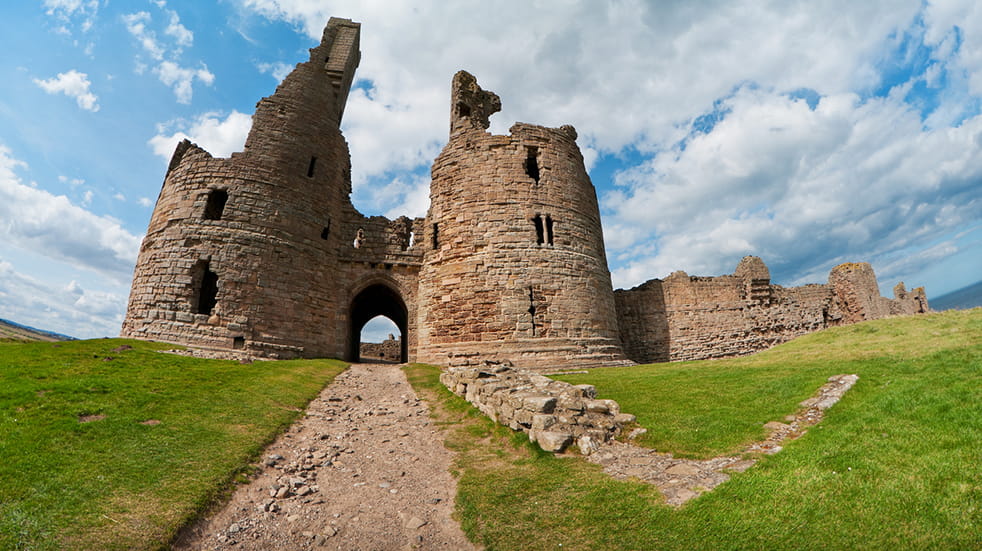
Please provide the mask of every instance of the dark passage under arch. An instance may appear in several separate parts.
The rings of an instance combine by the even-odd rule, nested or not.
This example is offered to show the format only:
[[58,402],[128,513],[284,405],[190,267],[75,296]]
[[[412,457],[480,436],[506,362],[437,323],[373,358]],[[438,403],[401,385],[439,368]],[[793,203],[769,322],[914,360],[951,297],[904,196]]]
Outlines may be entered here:
[[348,350],[346,361],[356,362],[360,360],[360,342],[361,332],[366,323],[377,316],[385,316],[395,323],[401,334],[401,354],[400,363],[408,362],[408,312],[404,302],[397,291],[384,284],[376,284],[368,287],[356,295],[351,303],[349,314],[349,327]]

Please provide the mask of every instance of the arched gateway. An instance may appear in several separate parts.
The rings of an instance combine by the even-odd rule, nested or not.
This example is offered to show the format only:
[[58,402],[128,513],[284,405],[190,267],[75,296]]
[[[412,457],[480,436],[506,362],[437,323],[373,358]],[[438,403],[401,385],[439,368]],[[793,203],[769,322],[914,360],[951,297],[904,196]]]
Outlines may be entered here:
[[367,287],[356,295],[351,301],[348,318],[349,324],[348,348],[346,356],[347,361],[356,362],[360,360],[360,340],[361,332],[366,323],[377,316],[385,316],[395,323],[401,334],[400,356],[399,360],[402,364],[408,361],[408,311],[405,303],[398,292],[388,285],[381,283],[377,283]]

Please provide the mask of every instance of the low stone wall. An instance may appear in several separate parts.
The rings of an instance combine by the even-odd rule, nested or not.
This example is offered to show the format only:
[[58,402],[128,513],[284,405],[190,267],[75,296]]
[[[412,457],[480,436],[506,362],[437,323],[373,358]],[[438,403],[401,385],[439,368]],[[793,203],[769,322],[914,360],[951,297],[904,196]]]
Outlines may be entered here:
[[463,397],[496,422],[527,433],[530,439],[546,451],[561,452],[574,443],[585,456],[598,449],[600,445],[616,436],[624,425],[635,421],[635,415],[620,413],[620,406],[614,400],[596,400],[596,389],[591,385],[574,385],[506,365],[491,365],[481,367],[463,367],[451,368],[441,374],[440,380],[449,390]]

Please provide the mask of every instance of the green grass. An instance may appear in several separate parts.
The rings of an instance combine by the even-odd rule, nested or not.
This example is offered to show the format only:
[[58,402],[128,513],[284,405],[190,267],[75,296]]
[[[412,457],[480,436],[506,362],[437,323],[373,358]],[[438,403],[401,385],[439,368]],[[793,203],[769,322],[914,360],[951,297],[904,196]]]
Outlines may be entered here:
[[[204,360],[155,352],[171,345],[111,339],[55,343],[0,344],[0,549],[152,549],[165,547],[182,524],[210,507],[236,476],[244,474],[263,446],[292,422],[303,408],[346,364],[330,360],[259,362],[245,365],[230,361]],[[80,422],[82,416],[106,416],[98,421]],[[130,351],[112,352],[123,343],[134,347]],[[142,424],[153,419],[160,424]]]
[[458,513],[467,535],[490,550],[545,549],[982,549],[982,308],[971,311],[882,320],[812,334],[750,358],[603,369],[562,379],[596,385],[601,397],[616,399],[650,431],[645,445],[695,458],[733,452],[763,435],[762,423],[789,415],[832,374],[857,373],[861,379],[815,428],[723,485],[678,509],[667,506],[655,488],[638,482],[613,480],[579,457],[555,457],[538,451],[502,427],[493,426],[435,383],[435,368],[411,367],[411,381],[436,404],[438,418],[449,426],[448,444],[458,452]]

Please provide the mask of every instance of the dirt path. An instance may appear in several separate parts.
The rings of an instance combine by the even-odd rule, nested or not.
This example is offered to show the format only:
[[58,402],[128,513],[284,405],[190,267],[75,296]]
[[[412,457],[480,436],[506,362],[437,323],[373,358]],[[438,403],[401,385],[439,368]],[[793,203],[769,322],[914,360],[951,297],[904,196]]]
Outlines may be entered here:
[[419,401],[398,365],[355,364],[335,379],[309,407],[304,417],[265,451],[263,472],[249,484],[239,488],[224,508],[186,534],[174,549],[225,549],[248,550],[289,549],[392,550],[413,549],[475,550],[451,516],[457,483],[449,473],[451,454],[442,445],[442,438],[429,419],[427,406]]
[[635,478],[657,486],[665,496],[667,504],[679,506],[706,492],[710,491],[730,478],[728,472],[743,472],[755,464],[756,460],[743,455],[775,454],[781,451],[784,440],[798,438],[823,419],[825,411],[840,400],[843,395],[857,382],[858,375],[833,375],[813,396],[800,404],[802,409],[785,419],[788,423],[770,422],[764,425],[770,434],[764,441],[752,443],[737,456],[723,456],[705,460],[679,459],[668,453],[660,453],[654,450],[616,441],[608,442],[597,452],[587,457],[589,461],[601,465],[605,472],[618,479]]

